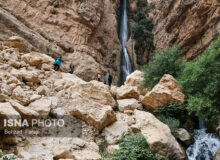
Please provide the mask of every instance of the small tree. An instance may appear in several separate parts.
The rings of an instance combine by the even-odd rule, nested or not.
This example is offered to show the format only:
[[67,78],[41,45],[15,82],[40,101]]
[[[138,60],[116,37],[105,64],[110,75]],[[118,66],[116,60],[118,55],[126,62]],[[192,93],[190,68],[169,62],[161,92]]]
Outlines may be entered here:
[[160,80],[164,74],[169,74],[175,77],[176,78],[180,75],[184,66],[182,57],[181,56],[181,55],[183,52],[180,48],[179,46],[175,45],[162,52],[157,52],[155,57],[153,61],[148,63],[144,68],[144,79],[142,83],[143,86],[146,87],[153,88]]

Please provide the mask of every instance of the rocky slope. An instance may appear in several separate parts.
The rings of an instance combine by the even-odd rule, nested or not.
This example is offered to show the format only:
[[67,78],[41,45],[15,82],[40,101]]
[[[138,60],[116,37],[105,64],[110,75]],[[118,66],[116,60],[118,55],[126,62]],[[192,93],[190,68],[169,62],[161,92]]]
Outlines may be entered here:
[[[25,47],[16,41],[12,41],[13,37],[11,41],[7,41],[2,44],[0,50],[0,71],[1,75],[0,106],[0,117],[7,119],[12,115],[16,116],[16,119],[24,118],[30,120],[41,115],[51,118],[68,115],[76,117],[71,122],[70,128],[66,127],[56,132],[57,136],[71,131],[71,136],[63,136],[55,138],[51,137],[43,137],[51,133],[49,132],[42,132],[42,137],[11,136],[1,135],[1,143],[0,148],[9,153],[14,153],[18,155],[18,159],[27,160],[34,159],[39,160],[60,159],[67,158],[81,160],[88,160],[100,158],[99,146],[102,142],[103,135],[108,147],[108,151],[117,150],[119,141],[122,133],[132,133],[141,132],[147,139],[150,149],[155,152],[165,156],[169,159],[176,157],[175,159],[185,159],[185,154],[181,147],[175,139],[168,126],[156,119],[154,115],[143,110],[143,106],[140,100],[151,96],[144,91],[139,89],[138,86],[142,80],[142,72],[136,71],[127,77],[127,80],[124,86],[120,87],[113,86],[110,88],[101,82],[93,81],[87,82],[79,78],[74,74],[56,72],[51,69],[53,60],[50,56],[37,52],[24,53],[18,49]],[[179,92],[178,86],[172,85],[177,82],[171,76],[165,75],[166,81],[162,80],[159,85],[164,87],[152,90],[155,100],[164,104],[170,100],[177,100],[174,93],[176,90]],[[114,111],[116,107],[120,110]],[[170,83],[172,87],[167,87]],[[159,98],[163,97],[163,102]],[[34,129],[30,127],[25,129]],[[154,106],[154,102],[150,105]],[[14,146],[7,146],[9,144]]]
[[186,54],[186,59],[190,60],[193,59],[204,52],[204,51],[210,44],[214,40],[219,36],[220,30],[220,0],[174,0],[170,1],[164,0],[153,0],[155,7],[151,16],[153,18],[155,27],[154,28],[154,43],[157,50],[162,50],[174,44],[178,44],[182,47],[186,49],[185,56]]
[[30,51],[32,50],[41,52],[49,55],[55,57],[62,55],[66,63],[63,69],[66,72],[70,63],[72,62],[75,68],[75,74],[87,81],[94,79],[96,79],[97,73],[101,73],[104,77],[105,72],[109,70],[114,77],[114,82],[117,83],[119,75],[120,53],[121,47],[118,38],[117,33],[116,10],[119,4],[119,1],[99,0],[92,1],[86,0],[78,1],[80,0],[42,0],[38,1],[32,0],[21,0],[17,1],[11,0],[2,0],[0,3],[0,40],[5,40],[14,35],[19,35],[24,41],[27,47],[25,51]]

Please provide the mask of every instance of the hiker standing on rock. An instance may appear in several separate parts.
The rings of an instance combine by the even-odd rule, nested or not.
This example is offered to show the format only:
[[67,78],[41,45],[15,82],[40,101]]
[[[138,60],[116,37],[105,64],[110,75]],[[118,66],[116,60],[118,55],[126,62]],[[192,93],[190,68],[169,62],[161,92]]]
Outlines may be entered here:
[[53,65],[54,65],[54,70],[56,71],[60,70],[61,64],[63,62],[64,62],[62,58],[63,57],[60,57],[56,59]]

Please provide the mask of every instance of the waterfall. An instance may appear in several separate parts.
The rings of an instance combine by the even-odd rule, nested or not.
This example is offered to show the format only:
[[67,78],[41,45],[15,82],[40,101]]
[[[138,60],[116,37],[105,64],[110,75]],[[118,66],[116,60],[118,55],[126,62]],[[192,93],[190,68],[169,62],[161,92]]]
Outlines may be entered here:
[[132,69],[128,53],[126,48],[126,44],[128,40],[128,25],[127,8],[127,0],[121,0],[121,4],[120,25],[120,29],[119,36],[120,42],[122,46],[123,51],[122,60],[122,74],[123,74],[122,78],[123,82],[125,81],[127,76],[132,72]]
[[189,160],[213,160],[213,158],[220,146],[220,139],[216,134],[206,133],[205,123],[199,116],[199,129],[194,131],[194,144],[190,145],[187,149],[186,152],[188,159]]

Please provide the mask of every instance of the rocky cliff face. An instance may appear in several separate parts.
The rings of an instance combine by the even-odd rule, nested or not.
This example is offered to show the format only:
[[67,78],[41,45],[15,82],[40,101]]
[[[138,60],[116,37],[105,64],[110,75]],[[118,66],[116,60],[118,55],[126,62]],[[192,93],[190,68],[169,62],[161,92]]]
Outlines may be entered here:
[[153,3],[155,3],[155,9],[151,12],[153,12],[151,16],[154,20],[155,27],[154,28],[154,43],[157,50],[162,50],[174,44],[178,44],[182,47],[186,49],[185,56],[186,54],[186,59],[190,60],[193,59],[203,52],[211,42],[219,36],[220,30],[220,0],[173,0],[169,2],[166,0],[153,0]]
[[117,33],[116,10],[118,6],[118,0],[97,0],[93,1],[85,0],[67,0],[69,1],[61,0],[41,0],[37,1],[33,0],[21,0],[17,1],[11,0],[2,0],[0,4],[1,9],[0,14],[1,27],[0,36],[0,40],[4,40],[13,35],[18,35],[23,38],[27,46],[27,51],[33,50],[42,52],[50,55],[54,57],[63,56],[64,60],[66,60],[66,64],[63,70],[67,72],[68,66],[72,61],[75,68],[74,73],[87,81],[96,78],[98,72],[104,75],[108,69],[114,77],[114,82],[118,82],[118,78],[120,59],[120,53],[121,47],[118,38]]

